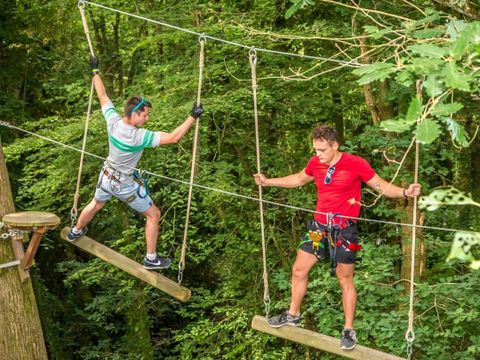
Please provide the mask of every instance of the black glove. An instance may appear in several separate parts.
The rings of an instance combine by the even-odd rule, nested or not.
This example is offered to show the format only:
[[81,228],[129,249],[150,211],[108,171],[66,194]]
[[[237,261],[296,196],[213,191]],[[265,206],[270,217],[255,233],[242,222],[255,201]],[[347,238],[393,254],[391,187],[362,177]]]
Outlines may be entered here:
[[191,114],[192,117],[196,119],[197,119],[201,116],[203,112],[203,108],[201,104],[197,106],[196,102],[195,102],[192,109]]
[[90,55],[90,63],[93,75],[101,73],[100,72],[99,67],[99,63],[98,58],[92,55]]

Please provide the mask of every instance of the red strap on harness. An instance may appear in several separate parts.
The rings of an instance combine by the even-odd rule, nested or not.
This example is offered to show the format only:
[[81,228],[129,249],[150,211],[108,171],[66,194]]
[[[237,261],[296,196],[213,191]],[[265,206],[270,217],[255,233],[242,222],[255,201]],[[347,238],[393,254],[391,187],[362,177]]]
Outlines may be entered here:
[[[348,245],[346,247],[348,250],[353,251],[360,251],[362,249],[362,245],[358,244],[356,244],[348,242]],[[343,246],[343,241],[341,240],[337,240],[336,245],[337,247],[342,246]]]

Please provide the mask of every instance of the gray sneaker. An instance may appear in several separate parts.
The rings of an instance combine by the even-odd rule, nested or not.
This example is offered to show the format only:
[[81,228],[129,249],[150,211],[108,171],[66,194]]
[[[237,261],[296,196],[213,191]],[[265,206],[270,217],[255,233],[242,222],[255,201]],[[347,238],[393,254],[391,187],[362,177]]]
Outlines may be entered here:
[[67,240],[71,242],[72,242],[78,239],[87,233],[88,229],[86,226],[83,228],[78,232],[74,231],[74,228],[71,228],[70,232],[67,235]]
[[292,315],[287,311],[285,311],[285,312],[281,314],[267,319],[267,322],[270,327],[278,328],[283,326],[286,325],[295,326],[299,326],[300,321],[302,316],[298,315]]
[[144,258],[143,267],[144,268],[150,270],[161,269],[165,269],[169,267],[171,263],[171,259],[157,255],[155,259],[154,260],[150,260],[146,257]]
[[356,333],[354,329],[343,329],[342,331],[340,348],[344,350],[353,350],[356,344]]

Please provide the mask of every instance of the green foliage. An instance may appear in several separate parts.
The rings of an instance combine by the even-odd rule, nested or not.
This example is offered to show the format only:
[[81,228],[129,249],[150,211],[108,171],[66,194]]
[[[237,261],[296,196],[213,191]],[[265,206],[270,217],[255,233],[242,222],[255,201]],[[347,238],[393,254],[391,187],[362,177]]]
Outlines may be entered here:
[[[258,202],[194,187],[184,285],[192,289],[192,300],[183,305],[98,259],[92,258],[59,239],[58,230],[44,236],[36,261],[35,286],[51,359],[305,359],[334,359],[330,355],[252,331],[248,326],[253,315],[263,313],[263,290]],[[356,17],[374,45],[389,41],[398,29],[410,40],[398,55],[354,70],[341,68],[308,81],[285,81],[284,77],[315,65],[308,75],[325,65],[260,52],[258,59],[258,93],[262,171],[271,176],[281,176],[300,171],[312,155],[309,132],[317,123],[340,124],[346,141],[343,149],[368,158],[379,175],[389,180],[397,170],[386,158],[398,160],[409,145],[413,132],[426,145],[419,174],[425,191],[451,183],[457,155],[444,142],[436,141],[444,131],[457,145],[466,146],[477,119],[472,97],[478,92],[478,24],[454,20],[434,11],[425,10],[425,16],[403,4],[371,3],[372,8],[412,17],[413,21],[384,26]],[[2,118],[13,118],[20,127],[76,148],[81,146],[90,85],[87,47],[75,3],[55,1],[41,2],[18,1],[3,4],[1,31],[6,40],[0,50],[5,70],[0,76],[7,89],[0,92]],[[146,128],[170,132],[186,117],[195,98],[198,60],[198,40],[193,36],[87,6],[88,21],[108,92],[119,110],[128,95],[143,94],[154,104]],[[108,0],[103,4],[248,45],[327,57],[338,53],[335,43],[304,36],[341,38],[351,36],[351,10],[314,1],[198,1],[131,2]],[[202,100],[205,112],[200,121],[200,145],[196,183],[247,196],[258,196],[252,177],[256,170],[251,88],[248,51],[207,40]],[[457,359],[473,359],[480,346],[478,334],[478,273],[457,262],[445,263],[451,241],[446,235],[425,231],[427,254],[427,278],[417,284],[415,357],[419,359],[443,358],[450,353]],[[404,355],[407,320],[405,284],[398,276],[401,256],[397,227],[363,222],[360,229],[364,246],[356,277],[359,299],[356,325],[361,344]],[[4,148],[18,209],[56,212],[68,226],[79,161],[78,152],[18,132]],[[162,177],[151,176],[151,193],[162,213],[158,250],[176,260],[164,275],[175,280],[185,221],[187,185],[169,179],[189,180],[192,131],[179,144],[146,150],[139,166]],[[285,310],[290,298],[290,272],[297,243],[311,214],[265,204],[265,216],[272,313]],[[111,200],[89,225],[90,236],[138,262],[144,257],[144,220],[119,201]],[[304,309],[306,327],[337,337],[343,322],[340,288],[324,263],[313,268]],[[387,80],[391,81],[390,101],[395,102],[395,117],[380,124],[394,136],[386,136],[380,127],[372,125],[357,78],[361,84]],[[298,189],[264,189],[264,199],[312,210],[317,190],[311,185]],[[105,124],[95,100],[86,150],[103,157],[108,153]],[[102,160],[86,155],[81,182],[80,205],[84,206],[93,194]],[[475,226],[475,216],[463,217],[452,207],[443,207],[440,211],[425,214],[429,225]],[[366,218],[403,221],[393,201],[384,199],[361,213]],[[456,255],[467,246],[476,259],[476,238],[461,237]],[[423,80],[424,98],[417,98],[412,86],[418,78]],[[402,169],[395,183],[414,181],[412,174]],[[366,191],[362,200],[369,205],[376,197]],[[444,201],[438,198],[430,201],[431,207]],[[279,35],[256,35],[255,30]],[[389,58],[387,50],[381,60]]]

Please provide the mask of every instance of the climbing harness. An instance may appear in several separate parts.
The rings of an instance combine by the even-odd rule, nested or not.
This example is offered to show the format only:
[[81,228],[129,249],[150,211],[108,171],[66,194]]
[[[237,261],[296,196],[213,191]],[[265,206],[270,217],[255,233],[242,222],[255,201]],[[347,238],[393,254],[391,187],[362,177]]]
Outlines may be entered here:
[[[199,133],[199,120],[195,120],[195,128],[192,152],[192,157],[189,187],[186,216],[183,240],[182,244],[181,255],[178,267],[178,274],[177,279],[179,284],[181,284],[185,267],[188,232],[193,188],[193,182],[195,177],[197,152]],[[199,73],[196,103],[198,107],[201,103],[201,94],[203,78],[204,60],[204,48],[206,40],[205,36],[202,34],[199,38],[200,47],[199,56]]]
[[311,244],[313,254],[320,262],[330,258],[331,264],[331,272],[332,276],[335,276],[337,263],[336,262],[336,252],[339,247],[341,247],[347,252],[357,252],[361,250],[363,246],[354,241],[352,235],[346,236],[356,224],[351,220],[343,221],[343,218],[339,224],[334,224],[333,220],[337,215],[331,213],[327,213],[328,224],[323,224],[313,220],[307,221],[307,232],[297,246],[297,251],[305,244]]

